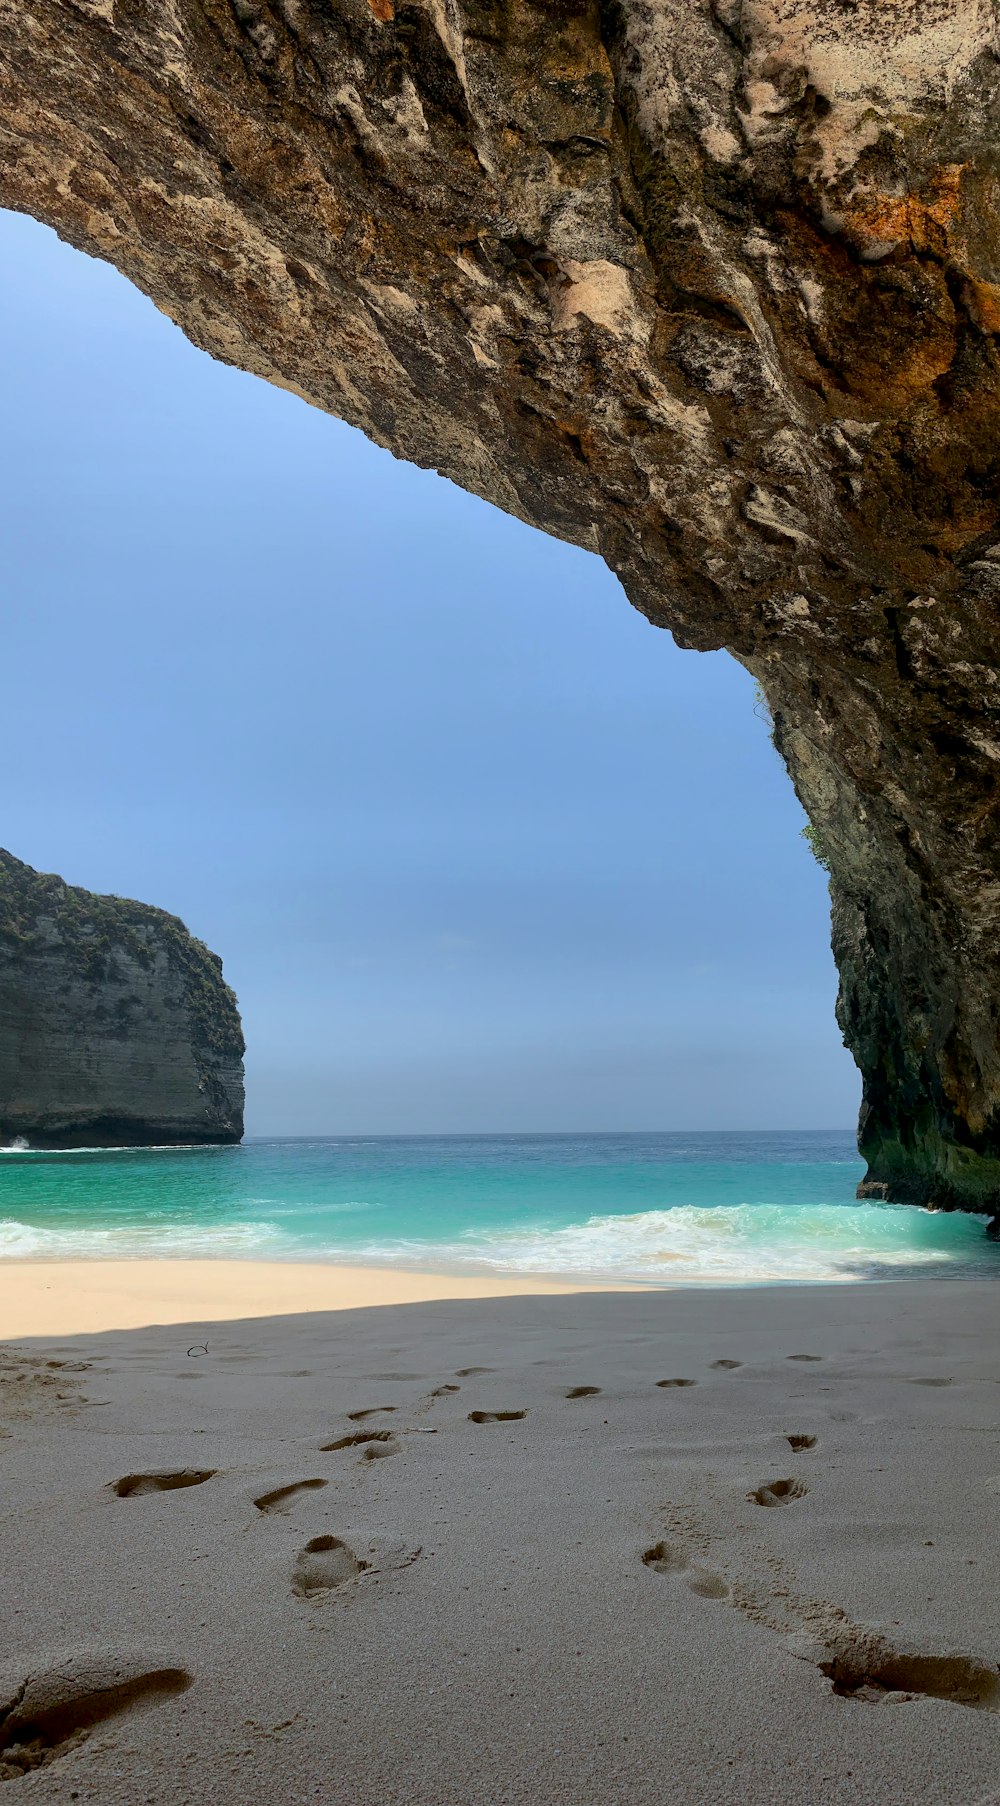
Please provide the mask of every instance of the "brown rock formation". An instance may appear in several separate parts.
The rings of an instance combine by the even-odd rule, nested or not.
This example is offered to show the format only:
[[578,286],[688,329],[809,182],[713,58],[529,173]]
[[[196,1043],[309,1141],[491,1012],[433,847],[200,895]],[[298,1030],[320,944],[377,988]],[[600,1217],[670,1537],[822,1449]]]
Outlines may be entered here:
[[0,200],[44,219],[74,244],[112,261],[210,353],[290,388],[539,527],[602,553],[637,606],[691,647],[728,647],[762,682],[781,749],[830,867],[842,1028],[865,1076],[861,1137],[873,1184],[894,1197],[994,1208],[1000,1200],[998,760],[1000,190],[998,20],[988,0],[159,0],[0,0]]
[[221,961],[172,915],[141,903],[92,893],[38,872],[0,849],[0,1144],[24,1138],[34,1147],[112,1146],[239,1141],[243,1131],[243,1038],[236,999],[222,977]]

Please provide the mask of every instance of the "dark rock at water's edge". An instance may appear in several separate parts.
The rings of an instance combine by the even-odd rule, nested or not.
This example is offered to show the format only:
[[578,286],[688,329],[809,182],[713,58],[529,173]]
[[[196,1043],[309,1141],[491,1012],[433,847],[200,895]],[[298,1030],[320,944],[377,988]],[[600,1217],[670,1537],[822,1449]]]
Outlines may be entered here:
[[24,1139],[34,1149],[239,1142],[243,1132],[243,1034],[235,995],[223,980],[221,960],[169,913],[138,902],[92,893],[36,871],[0,849],[0,1143]]
[[978,1208],[1000,1204],[1000,299],[1000,20],[991,0],[390,0],[0,1],[0,202],[41,218],[74,245],[113,262],[201,347],[349,420],[381,444],[607,560],[635,605],[689,648],[728,648],[757,678],[831,882],[842,1030],[864,1074],[861,1145],[877,1195]]

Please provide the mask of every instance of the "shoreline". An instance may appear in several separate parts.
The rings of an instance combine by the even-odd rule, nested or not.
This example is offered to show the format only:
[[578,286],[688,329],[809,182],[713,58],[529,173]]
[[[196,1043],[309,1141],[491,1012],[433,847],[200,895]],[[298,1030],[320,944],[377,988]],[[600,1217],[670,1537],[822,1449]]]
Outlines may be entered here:
[[334,1262],[218,1257],[0,1257],[0,1343],[53,1336],[72,1336],[185,1324],[211,1324],[443,1302],[583,1295],[755,1297],[762,1293],[794,1295],[906,1289],[913,1285],[993,1284],[979,1273],[882,1274],[861,1278],[791,1280],[779,1277],[738,1281],[702,1276],[650,1283],[630,1279],[535,1273],[466,1273]]

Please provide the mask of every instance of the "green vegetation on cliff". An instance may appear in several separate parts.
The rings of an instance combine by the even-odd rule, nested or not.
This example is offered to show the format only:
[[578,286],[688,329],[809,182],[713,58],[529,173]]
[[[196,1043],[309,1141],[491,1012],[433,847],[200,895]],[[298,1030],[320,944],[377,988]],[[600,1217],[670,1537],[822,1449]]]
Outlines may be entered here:
[[39,873],[0,847],[0,953],[29,955],[56,940],[68,965],[82,983],[97,990],[110,978],[115,963],[123,954],[149,969],[163,955],[182,980],[195,1045],[219,1059],[241,1061],[245,1046],[236,996],[222,978],[222,960],[203,943],[191,935],[179,918],[159,908],[116,896],[93,893],[69,884],[57,875]]

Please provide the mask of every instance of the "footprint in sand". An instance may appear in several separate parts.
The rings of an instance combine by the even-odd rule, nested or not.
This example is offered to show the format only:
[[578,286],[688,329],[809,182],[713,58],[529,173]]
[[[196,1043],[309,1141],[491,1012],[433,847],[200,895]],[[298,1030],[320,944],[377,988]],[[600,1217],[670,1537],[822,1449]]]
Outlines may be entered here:
[[743,1364],[740,1360],[728,1359],[723,1358],[712,1363],[713,1369],[730,1370],[734,1370],[740,1368]]
[[201,1485],[213,1477],[218,1470],[183,1469],[179,1470],[129,1474],[110,1484],[109,1489],[121,1499],[168,1491]]
[[877,1703],[891,1696],[896,1698],[929,1697],[976,1709],[1000,1713],[1000,1675],[996,1666],[964,1656],[937,1656],[898,1654],[875,1637],[858,1634],[849,1638],[832,1651],[828,1659],[817,1664],[831,1682],[833,1692],[841,1697]]
[[765,1507],[785,1506],[805,1496],[808,1490],[804,1482],[796,1478],[786,1478],[765,1483],[747,1495],[748,1500]]
[[917,1378],[911,1378],[908,1383],[925,1387],[936,1388],[949,1387],[954,1381],[949,1377],[919,1377]]
[[486,1367],[472,1366],[459,1370],[455,1370],[458,1378],[489,1374],[497,1370]]
[[265,1513],[280,1512],[287,1511],[298,1497],[304,1493],[325,1487],[328,1483],[325,1478],[308,1478],[276,1488],[255,1498],[253,1502],[257,1509]]
[[662,1389],[669,1388],[678,1388],[694,1386],[697,1382],[695,1380],[687,1378],[673,1378],[661,1380],[655,1383],[657,1387]]
[[523,1419],[528,1415],[526,1409],[491,1412],[479,1410],[468,1413],[468,1421],[478,1424],[513,1421]]
[[790,1360],[804,1362],[815,1362],[820,1361],[824,1358],[818,1354],[792,1354],[785,1358]]
[[368,1431],[360,1430],[343,1436],[326,1445],[322,1445],[321,1452],[333,1452],[352,1447],[364,1447],[363,1459],[374,1459],[397,1453],[400,1445],[395,1440],[391,1431],[387,1430]]
[[[766,1590],[781,1607],[775,1614],[763,1607],[763,1597],[742,1582],[730,1593],[721,1577],[690,1563],[682,1544],[660,1541],[644,1551],[642,1561],[656,1572],[682,1581],[708,1598],[725,1598],[752,1621],[784,1634],[785,1645],[796,1658],[812,1665],[829,1680],[833,1694],[855,1702],[896,1703],[923,1697],[1000,1715],[1000,1664],[967,1654],[934,1655],[892,1648],[876,1628],[854,1625],[843,1608],[799,1595],[784,1583],[776,1593],[773,1582],[782,1565],[773,1563]],[[806,1491],[801,1481],[770,1482],[748,1497],[762,1504],[783,1504]]]
[[361,1559],[338,1537],[331,1535],[320,1535],[311,1539],[297,1557],[293,1572],[292,1589],[294,1595],[303,1598],[312,1598],[322,1596],[352,1581],[370,1565]]
[[575,1399],[600,1395],[601,1388],[587,1385],[574,1387],[568,1390],[565,1395],[567,1399]]
[[701,1597],[712,1599],[727,1599],[730,1591],[728,1584],[719,1576],[708,1570],[695,1567],[684,1577],[689,1590]]
[[682,1577],[689,1590],[701,1597],[712,1599],[726,1599],[729,1595],[730,1589],[724,1579],[710,1570],[690,1563],[685,1552],[661,1540],[645,1551],[642,1557],[644,1564],[661,1574]]
[[813,1449],[817,1446],[817,1437],[811,1434],[801,1433],[791,1433],[786,1436],[786,1440],[794,1452]]
[[[15,1356],[11,1351],[0,1348],[0,1419],[11,1421],[27,1421],[45,1409],[63,1410],[68,1407],[94,1403],[80,1393],[80,1381],[66,1377],[64,1371],[51,1371],[51,1363],[37,1358]],[[5,1422],[0,1434],[10,1434]],[[79,1369],[85,1368],[88,1363],[73,1364]]]
[[8,1669],[0,1678],[0,1781],[13,1780],[52,1762],[69,1748],[75,1747],[91,1728],[125,1712],[180,1693],[192,1684],[192,1675],[181,1666],[144,1667],[128,1657],[119,1660],[112,1654],[62,1658],[49,1669],[42,1668],[26,1676]]
[[358,1409],[347,1414],[349,1421],[358,1422],[363,1421],[372,1416],[384,1413],[394,1413],[398,1408],[394,1405],[383,1405],[381,1406]]
[[452,1394],[458,1393],[461,1389],[457,1384],[443,1384],[430,1393],[431,1398],[436,1398]]
[[643,1559],[645,1564],[661,1574],[676,1574],[686,1571],[689,1565],[686,1554],[664,1541],[659,1541],[644,1552]]

